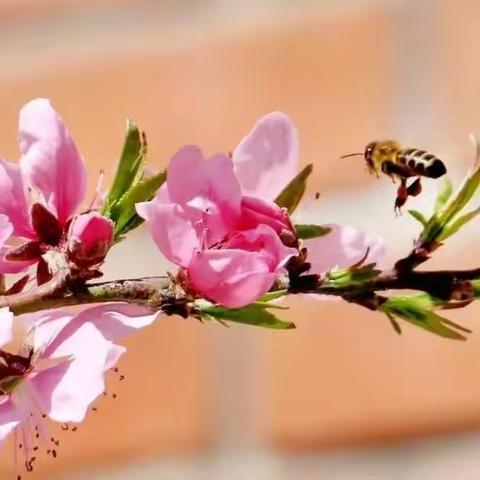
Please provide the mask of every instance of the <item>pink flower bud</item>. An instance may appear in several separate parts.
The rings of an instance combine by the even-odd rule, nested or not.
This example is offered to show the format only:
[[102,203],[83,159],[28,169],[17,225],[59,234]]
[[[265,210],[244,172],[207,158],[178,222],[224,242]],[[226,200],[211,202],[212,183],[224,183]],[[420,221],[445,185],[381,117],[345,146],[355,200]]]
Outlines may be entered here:
[[271,201],[260,198],[249,196],[243,196],[241,202],[241,215],[237,227],[244,230],[257,228],[260,225],[269,225],[279,236],[283,244],[289,247],[298,248],[298,239],[293,227],[287,211]]
[[248,229],[255,228],[259,225],[264,224],[268,225],[278,233],[282,232],[284,230],[292,230],[290,220],[285,209],[281,208],[273,202],[260,198],[249,196],[243,196],[241,202],[241,217],[239,225],[242,229]]
[[104,217],[97,212],[90,212],[79,216],[73,221],[69,231],[68,248],[71,260],[79,266],[84,268],[93,266],[103,261],[107,253],[113,242],[113,223],[108,219]]

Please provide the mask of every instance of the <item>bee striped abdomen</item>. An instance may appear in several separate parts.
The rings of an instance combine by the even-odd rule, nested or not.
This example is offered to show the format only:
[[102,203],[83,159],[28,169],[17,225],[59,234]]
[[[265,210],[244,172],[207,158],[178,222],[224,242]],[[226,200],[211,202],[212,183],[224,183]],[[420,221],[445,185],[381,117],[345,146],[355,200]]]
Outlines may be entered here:
[[417,175],[436,179],[440,177],[446,173],[446,168],[443,162],[434,155],[424,150],[412,149],[404,149],[399,152],[397,158],[397,163],[408,168],[412,176]]

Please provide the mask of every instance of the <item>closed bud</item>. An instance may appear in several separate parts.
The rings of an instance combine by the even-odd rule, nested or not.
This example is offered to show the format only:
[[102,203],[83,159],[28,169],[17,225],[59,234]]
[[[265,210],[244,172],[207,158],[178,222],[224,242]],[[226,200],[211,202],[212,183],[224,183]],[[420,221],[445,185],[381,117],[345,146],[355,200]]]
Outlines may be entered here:
[[247,229],[256,228],[259,224],[264,224],[268,225],[278,233],[289,231],[295,236],[287,211],[274,203],[260,198],[248,196],[243,196],[241,202],[241,215],[239,225],[242,229]]
[[98,264],[103,261],[113,242],[113,222],[96,212],[90,212],[79,216],[73,221],[69,231],[68,244],[69,258],[78,266],[82,268],[87,268]]

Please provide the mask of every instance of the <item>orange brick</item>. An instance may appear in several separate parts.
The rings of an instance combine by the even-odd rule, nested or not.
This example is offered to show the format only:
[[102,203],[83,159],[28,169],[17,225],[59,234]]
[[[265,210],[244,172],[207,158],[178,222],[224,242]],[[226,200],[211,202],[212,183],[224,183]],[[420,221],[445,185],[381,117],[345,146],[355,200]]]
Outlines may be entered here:
[[[378,313],[373,313],[352,305],[330,302],[305,302],[296,301],[293,316],[298,318],[298,329],[283,335],[264,339],[268,364],[264,374],[268,392],[263,405],[263,427],[279,448],[294,449],[308,449],[349,444],[377,443],[409,436],[455,431],[480,425],[480,416],[477,406],[480,399],[480,385],[476,379],[480,361],[477,354],[480,340],[475,334],[466,342],[454,342],[435,337],[403,323],[404,334],[400,337],[394,332],[386,318]],[[464,324],[476,328],[472,321],[478,316],[479,307],[471,307],[454,318],[461,317]]]

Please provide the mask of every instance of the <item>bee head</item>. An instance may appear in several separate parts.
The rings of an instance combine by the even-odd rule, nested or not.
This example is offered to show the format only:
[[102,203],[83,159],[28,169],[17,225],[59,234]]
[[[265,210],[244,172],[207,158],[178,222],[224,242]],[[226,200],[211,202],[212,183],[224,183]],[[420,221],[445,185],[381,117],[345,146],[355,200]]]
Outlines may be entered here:
[[376,150],[378,143],[378,142],[373,141],[375,142],[371,142],[365,147],[364,156],[366,162],[368,167],[370,170],[374,168],[373,155],[375,150]]

